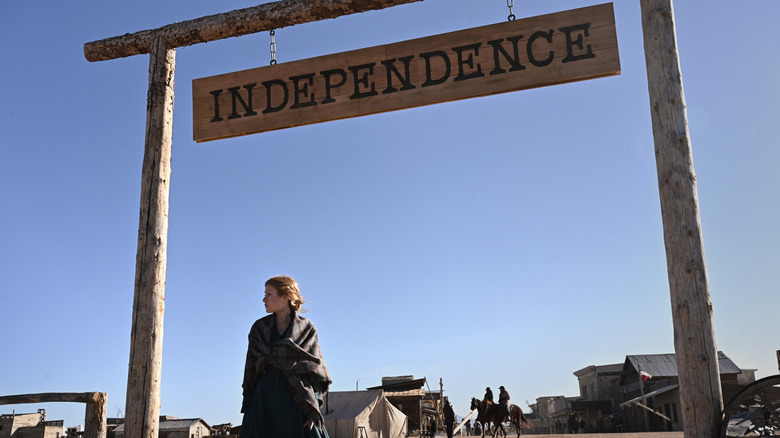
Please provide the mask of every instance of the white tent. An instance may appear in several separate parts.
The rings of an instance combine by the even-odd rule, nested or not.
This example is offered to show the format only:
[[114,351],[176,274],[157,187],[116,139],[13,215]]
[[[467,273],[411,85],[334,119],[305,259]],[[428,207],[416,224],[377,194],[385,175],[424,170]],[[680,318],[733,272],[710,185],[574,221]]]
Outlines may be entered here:
[[366,390],[360,391],[328,392],[326,404],[321,407],[324,416],[326,429],[330,438],[401,438],[405,435],[407,426],[407,416],[388,402],[382,390]]

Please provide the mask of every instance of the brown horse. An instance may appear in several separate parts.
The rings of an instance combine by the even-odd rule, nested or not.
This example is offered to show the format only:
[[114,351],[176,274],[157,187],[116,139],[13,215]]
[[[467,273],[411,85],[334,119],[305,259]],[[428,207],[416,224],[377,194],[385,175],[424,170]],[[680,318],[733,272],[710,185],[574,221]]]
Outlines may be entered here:
[[482,432],[482,437],[484,438],[486,430],[493,436],[493,432],[491,430],[492,417],[489,411],[491,406],[493,405],[491,401],[486,403],[472,396],[470,408],[473,411],[475,408],[477,411],[477,416],[475,420],[475,427],[478,422],[480,424],[480,428]]
[[517,432],[519,437],[521,433],[521,425],[523,425],[530,428],[532,425],[530,421],[525,417],[521,408],[517,405],[511,404],[509,407],[509,417],[510,423],[515,425]]
[[[508,419],[500,406],[490,402],[486,403],[476,398],[472,398],[471,403],[471,410],[477,409],[478,413],[475,423],[478,422],[482,425],[482,437],[484,438],[486,429],[492,437],[499,432],[506,438],[506,432],[503,427],[502,423]],[[509,406],[509,413],[508,420],[515,426],[519,438],[521,432],[521,424],[529,428],[532,424],[527,420],[519,406],[513,404]],[[491,422],[495,427],[495,433],[491,429]]]

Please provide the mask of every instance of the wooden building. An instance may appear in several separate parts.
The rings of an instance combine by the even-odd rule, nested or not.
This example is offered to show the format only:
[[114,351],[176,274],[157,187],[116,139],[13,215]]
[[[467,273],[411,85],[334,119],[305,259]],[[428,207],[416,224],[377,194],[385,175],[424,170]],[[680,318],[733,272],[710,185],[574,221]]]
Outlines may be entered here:
[[[595,432],[683,431],[676,354],[652,354],[650,355],[628,355],[623,363],[597,366],[593,365],[574,372],[579,381],[580,397],[571,403],[571,410],[585,421],[587,432]],[[738,390],[755,380],[754,370],[742,370],[722,352],[717,352],[724,400],[730,399]],[[644,380],[639,373],[646,373]]]
[[230,423],[225,423],[212,426],[212,436],[227,436],[235,434],[240,434],[240,428],[237,432],[235,427]]
[[[212,435],[212,429],[204,420],[199,418],[191,419],[180,419],[175,417],[165,416],[160,416],[158,438],[203,438]],[[123,424],[114,429],[114,438],[124,438],[124,433],[125,425]]]
[[[677,364],[675,354],[657,354],[653,355],[634,355],[626,356],[620,380],[622,395],[621,407],[629,410],[624,419],[625,431],[666,431],[670,430],[679,431],[683,430],[682,416],[681,412]],[[742,370],[722,352],[718,352],[718,360],[723,398],[727,401],[743,386],[755,380],[754,374],[755,370]],[[649,412],[638,404],[642,402],[642,390],[644,393],[645,405],[656,412]],[[640,376],[640,372],[648,373],[645,381]],[[644,412],[648,412],[646,421]]]
[[0,415],[0,438],[62,438],[64,434],[64,420],[50,421],[46,421],[46,415],[45,410],[41,409],[37,413],[21,414],[8,414]]
[[383,390],[385,398],[394,406],[406,415],[408,419],[406,434],[409,434],[414,431],[419,431],[423,430],[423,399],[425,396],[424,386],[426,382],[425,378],[414,379],[414,376],[399,376],[395,377],[382,377],[382,385],[374,387],[368,388],[368,390],[379,389]]
[[622,375],[623,363],[605,365],[592,365],[574,372],[579,381],[580,397],[571,403],[571,409],[577,416],[581,416],[586,425],[590,425],[592,431],[599,432],[614,431],[615,418],[620,416],[620,412],[615,411],[621,399],[620,379]]

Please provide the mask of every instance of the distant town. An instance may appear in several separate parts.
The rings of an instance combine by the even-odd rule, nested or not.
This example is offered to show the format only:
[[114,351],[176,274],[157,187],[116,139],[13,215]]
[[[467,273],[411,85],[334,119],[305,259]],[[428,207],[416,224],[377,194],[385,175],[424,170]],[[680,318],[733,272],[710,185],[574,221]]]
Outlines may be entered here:
[[[676,360],[674,354],[627,355],[623,363],[589,366],[573,372],[579,383],[580,395],[549,395],[537,397],[534,403],[521,408],[532,426],[522,428],[522,433],[533,434],[596,433],[658,431],[683,431]],[[442,392],[424,388],[437,385],[424,377],[404,376],[382,377],[382,385],[358,391],[329,392],[321,409],[330,438],[430,436],[443,430],[442,406],[447,399]],[[0,438],[84,438],[84,427],[65,427],[63,420],[48,420],[45,410],[30,413],[0,414]],[[158,438],[198,438],[241,435],[240,425],[224,424],[210,424],[203,418],[179,418],[165,415],[160,417]],[[724,353],[719,351],[718,358],[723,399],[728,401],[743,388],[755,381],[755,369],[741,369]],[[474,410],[468,416],[456,418],[456,435],[482,435],[481,425],[477,423],[477,414]],[[111,438],[124,438],[124,418],[105,418],[106,437]],[[509,424],[507,434],[517,434],[514,425]]]

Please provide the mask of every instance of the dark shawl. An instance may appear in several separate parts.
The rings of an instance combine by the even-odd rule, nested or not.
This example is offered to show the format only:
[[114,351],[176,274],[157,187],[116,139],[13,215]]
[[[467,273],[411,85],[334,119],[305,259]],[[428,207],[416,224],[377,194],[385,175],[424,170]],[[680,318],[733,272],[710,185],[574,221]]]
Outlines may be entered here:
[[[275,314],[271,314],[256,321],[250,330],[243,384],[244,399],[251,398],[258,378],[263,375],[267,366],[271,365],[282,371],[285,376],[293,398],[301,409],[305,418],[312,420],[315,427],[322,428],[324,421],[319,409],[319,402],[315,396],[315,391],[321,396],[329,387],[331,380],[321,352],[315,327],[311,321],[292,312],[291,330],[287,331],[279,341],[271,344],[271,334],[275,327]],[[247,408],[243,406],[242,413]]]

